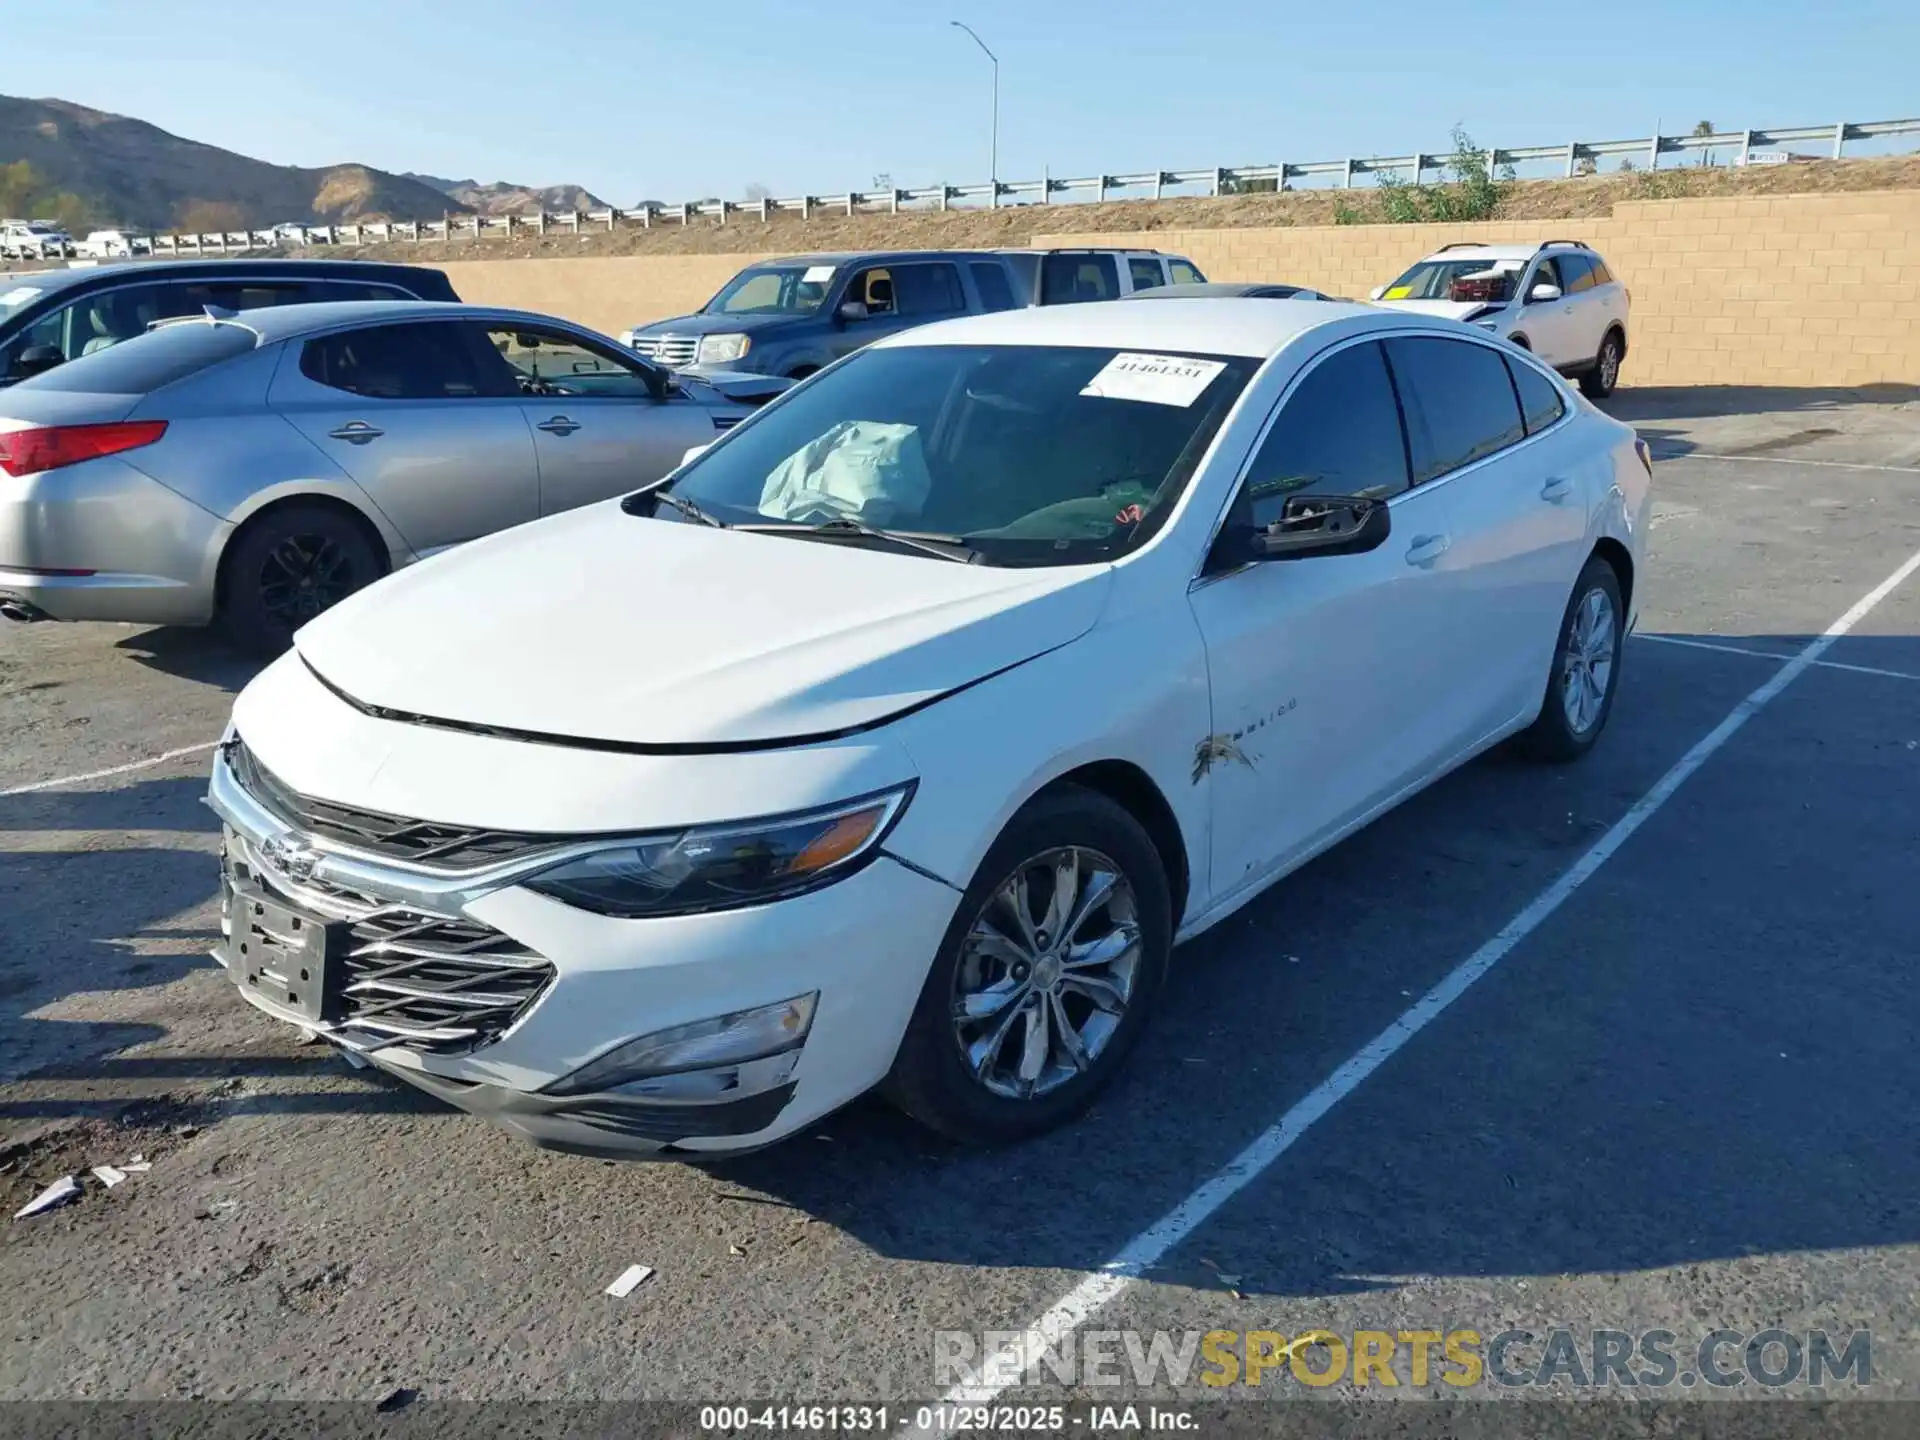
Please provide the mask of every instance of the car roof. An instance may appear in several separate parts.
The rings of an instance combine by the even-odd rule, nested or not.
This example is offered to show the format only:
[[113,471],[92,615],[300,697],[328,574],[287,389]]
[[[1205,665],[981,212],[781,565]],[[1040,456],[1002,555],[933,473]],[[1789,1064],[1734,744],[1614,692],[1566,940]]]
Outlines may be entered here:
[[[222,311],[221,320],[253,330],[262,346],[342,327],[372,323],[399,323],[416,319],[456,320],[490,320],[531,325],[562,325],[575,330],[585,328],[553,316],[498,307],[410,299],[406,300],[321,302],[252,308],[232,315]],[[168,323],[197,323],[192,318]]]
[[[1423,256],[1423,261],[1462,259],[1467,260],[1528,260],[1547,247],[1540,243],[1513,243],[1501,244],[1457,243]],[[1558,241],[1549,243],[1556,252],[1592,253],[1590,247],[1577,242]]]
[[1133,292],[1132,298],[1174,299],[1179,298],[1223,298],[1240,297],[1285,298],[1294,292],[1311,296],[1320,293],[1309,288],[1284,282],[1205,282],[1154,286]]
[[200,259],[139,260],[30,272],[36,288],[49,292],[69,285],[90,284],[105,278],[136,276],[177,279],[206,273],[244,278],[252,275],[292,278],[343,278],[355,276],[373,277],[383,273],[427,271],[433,268],[397,262],[333,259]]
[[875,349],[932,344],[1054,345],[1269,358],[1307,330],[1345,320],[1365,319],[1380,331],[1417,328],[1423,317],[1393,313],[1370,305],[1338,301],[1293,305],[1274,304],[1265,299],[1227,297],[1168,300],[1150,307],[1124,300],[1022,308],[951,320],[902,332],[875,342]]

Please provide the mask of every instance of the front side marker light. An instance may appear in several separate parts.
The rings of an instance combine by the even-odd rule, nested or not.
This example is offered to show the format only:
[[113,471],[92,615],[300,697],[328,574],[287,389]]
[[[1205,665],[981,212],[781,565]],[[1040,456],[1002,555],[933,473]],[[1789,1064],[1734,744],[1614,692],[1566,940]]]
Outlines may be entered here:
[[745,1010],[665,1029],[624,1042],[547,1087],[545,1093],[557,1095],[600,1093],[647,1079],[746,1064],[797,1051],[805,1043],[817,1005],[818,991],[770,1005]]

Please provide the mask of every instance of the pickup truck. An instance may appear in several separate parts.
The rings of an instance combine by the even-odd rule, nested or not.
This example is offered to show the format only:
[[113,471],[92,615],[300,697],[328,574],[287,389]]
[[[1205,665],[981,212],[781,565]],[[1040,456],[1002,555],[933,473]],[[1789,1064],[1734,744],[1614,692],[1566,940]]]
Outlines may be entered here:
[[1136,291],[1172,283],[1204,283],[1205,277],[1188,259],[1149,250],[1064,248],[1013,250],[887,251],[804,255],[756,262],[734,276],[699,312],[631,328],[620,337],[639,353],[674,370],[717,368],[799,379],[883,336],[941,319],[1028,306],[1119,299]]

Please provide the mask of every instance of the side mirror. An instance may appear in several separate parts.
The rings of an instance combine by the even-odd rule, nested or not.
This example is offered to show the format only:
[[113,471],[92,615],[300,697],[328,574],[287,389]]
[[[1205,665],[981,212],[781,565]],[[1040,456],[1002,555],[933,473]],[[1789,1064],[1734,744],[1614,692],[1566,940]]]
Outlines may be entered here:
[[843,322],[856,322],[868,319],[870,313],[867,306],[863,302],[857,301],[847,301],[838,306],[837,317]]
[[1255,560],[1291,560],[1325,556],[1365,553],[1379,547],[1390,537],[1391,512],[1386,501],[1362,497],[1302,495],[1287,500],[1280,519],[1251,535],[1251,558]]
[[1534,286],[1528,295],[1528,303],[1547,303],[1561,299],[1563,293],[1560,287],[1547,283],[1541,283]]
[[1369,294],[1370,300],[1377,302],[1382,298],[1388,288],[1384,285],[1373,287]]
[[64,352],[57,345],[35,345],[22,350],[14,365],[10,378],[17,380],[29,378],[57,367],[65,362]]

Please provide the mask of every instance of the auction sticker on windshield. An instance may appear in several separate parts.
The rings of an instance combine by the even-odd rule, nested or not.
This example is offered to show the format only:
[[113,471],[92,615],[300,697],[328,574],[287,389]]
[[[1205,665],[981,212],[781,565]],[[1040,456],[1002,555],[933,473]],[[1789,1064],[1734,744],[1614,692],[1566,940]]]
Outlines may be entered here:
[[836,267],[829,265],[809,266],[804,272],[802,278],[802,283],[811,284],[823,284],[831,281]]
[[1123,399],[1188,408],[1226,367],[1225,362],[1186,357],[1123,352],[1115,356],[1080,392],[1084,396]]

